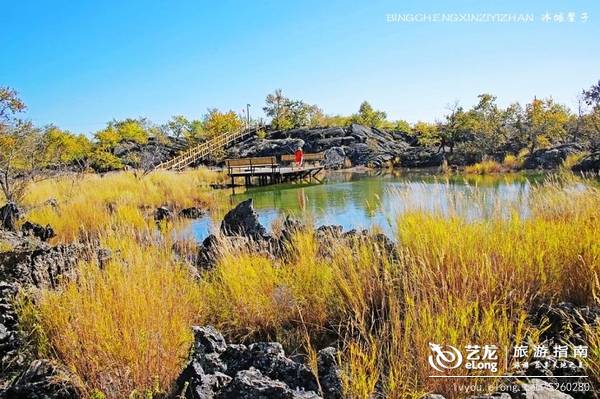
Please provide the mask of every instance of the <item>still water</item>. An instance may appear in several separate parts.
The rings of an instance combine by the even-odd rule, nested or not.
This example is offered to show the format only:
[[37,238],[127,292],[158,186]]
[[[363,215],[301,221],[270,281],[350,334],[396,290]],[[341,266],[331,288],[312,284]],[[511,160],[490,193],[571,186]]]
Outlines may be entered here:
[[[330,224],[342,225],[345,229],[380,227],[385,233],[393,234],[396,218],[400,213],[417,209],[439,212],[445,215],[455,214],[471,219],[488,218],[499,213],[506,216],[515,212],[524,217],[528,217],[530,193],[533,185],[544,178],[540,175],[513,174],[497,176],[477,176],[473,177],[457,176],[450,178],[424,171],[381,173],[370,171],[342,171],[328,173],[321,184],[293,184],[251,188],[242,193],[227,194],[231,207],[251,197],[261,222],[268,228],[278,218],[288,215],[313,221],[315,226]],[[218,226],[221,214],[194,221],[189,232],[198,240],[202,240]]]

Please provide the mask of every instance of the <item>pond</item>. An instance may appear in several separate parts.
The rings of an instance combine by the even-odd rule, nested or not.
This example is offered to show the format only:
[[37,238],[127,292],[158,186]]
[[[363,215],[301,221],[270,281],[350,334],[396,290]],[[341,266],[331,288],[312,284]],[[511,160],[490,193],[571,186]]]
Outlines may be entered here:
[[[322,184],[290,184],[251,188],[241,193],[229,195],[230,206],[234,207],[238,203],[249,198],[253,199],[254,206],[263,225],[270,227],[273,222],[283,215],[309,219],[316,226],[327,224],[343,225],[344,229],[380,227],[385,233],[393,233],[396,217],[399,213],[417,209],[440,212],[445,215],[455,214],[471,219],[488,218],[499,213],[506,216],[516,211],[522,217],[528,217],[529,208],[528,203],[532,185],[544,178],[542,174],[512,174],[493,176],[445,176],[426,171],[396,171],[390,172],[358,171],[334,171],[326,173]],[[195,221],[190,227],[192,235],[198,240],[203,240],[215,227],[215,221],[221,218],[214,216]]]

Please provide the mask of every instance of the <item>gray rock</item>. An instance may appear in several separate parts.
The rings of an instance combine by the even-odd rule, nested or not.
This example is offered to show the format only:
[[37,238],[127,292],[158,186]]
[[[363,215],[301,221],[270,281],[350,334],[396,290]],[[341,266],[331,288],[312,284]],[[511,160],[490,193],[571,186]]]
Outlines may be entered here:
[[56,288],[60,277],[74,277],[74,270],[77,263],[86,253],[86,248],[82,245],[78,244],[60,245],[52,247],[46,244],[36,240],[37,244],[27,241],[7,252],[0,252],[0,279],[9,282],[16,282],[22,285],[35,286],[41,288],[47,287]]
[[190,361],[178,377],[176,394],[184,394],[186,399],[243,397],[256,398],[263,397],[319,398],[316,393],[319,388],[316,377],[306,366],[286,357],[282,346],[277,343],[256,343],[248,346],[227,344],[220,333],[212,327],[194,327],[195,340]]
[[293,154],[298,147],[304,147],[305,143],[303,139],[294,139],[290,138],[280,139],[261,139],[254,137],[230,148],[227,152],[227,156],[231,158],[261,157],[264,156],[280,156],[286,154]]
[[328,169],[338,169],[343,167],[346,157],[345,150],[341,147],[332,147],[324,151],[324,158],[323,165]]
[[188,207],[190,208],[185,208],[180,211],[179,214],[180,217],[191,219],[196,219],[200,218],[205,215],[205,212],[201,209],[197,207]]
[[338,361],[337,350],[332,347],[328,347],[319,351],[317,357],[317,364],[319,377],[319,381],[324,399],[343,399],[343,392],[341,376],[341,371],[338,365]]
[[[326,166],[335,168],[343,166],[345,158],[351,161],[352,165],[366,165],[376,167],[382,167],[390,165],[400,158],[409,150],[417,153],[405,155],[408,163],[417,161],[410,161],[419,155],[419,163],[434,164],[438,157],[425,152],[421,153],[412,147],[416,142],[413,138],[402,132],[390,132],[354,124],[345,128],[304,128],[271,132],[266,139],[249,138],[234,146],[228,150],[228,156],[233,157],[266,156],[279,156],[285,154],[292,154],[297,147],[301,145],[306,153],[329,152],[326,156]],[[423,160],[427,156],[432,159]]]
[[155,210],[154,215],[154,219],[157,223],[162,221],[172,219],[173,215],[172,211],[166,207],[160,207]]
[[528,169],[557,169],[569,155],[579,153],[583,151],[583,147],[579,144],[575,143],[568,143],[545,149],[540,149],[535,151],[524,160],[523,168]]
[[0,228],[5,230],[12,231],[16,231],[16,223],[21,216],[21,212],[17,205],[13,202],[9,202],[0,208]]
[[222,353],[228,348],[224,338],[220,332],[212,326],[194,326],[193,329],[195,341],[194,350],[198,353]]
[[600,151],[589,154],[581,159],[577,164],[573,166],[572,170],[575,172],[600,172]]
[[258,216],[252,205],[252,200],[251,198],[242,202],[226,214],[221,224],[221,232],[228,236],[247,236],[256,240],[265,239],[268,235],[266,230],[259,221]]
[[20,336],[17,315],[13,303],[18,288],[16,284],[10,284],[0,280],[0,386],[3,386],[3,380],[8,378],[15,372],[24,367],[26,358],[29,354],[22,348],[23,344]]
[[243,370],[238,372],[235,377],[215,398],[222,399],[316,399],[320,397],[313,392],[302,391],[290,389],[285,383],[275,380],[263,375],[259,370],[252,368],[248,370]]
[[47,241],[55,236],[54,231],[50,225],[42,226],[40,224],[29,222],[31,221],[27,221],[21,226],[21,230],[24,236],[33,236],[38,238],[43,241]]
[[443,154],[438,152],[433,149],[424,147],[407,147],[399,156],[399,164],[403,167],[413,167],[417,168],[428,167],[433,167],[440,166],[443,162]]
[[81,397],[80,393],[72,381],[71,377],[65,370],[48,360],[35,360],[30,364],[28,368],[17,377],[8,387],[4,392],[0,392],[0,397],[7,399],[73,399]]

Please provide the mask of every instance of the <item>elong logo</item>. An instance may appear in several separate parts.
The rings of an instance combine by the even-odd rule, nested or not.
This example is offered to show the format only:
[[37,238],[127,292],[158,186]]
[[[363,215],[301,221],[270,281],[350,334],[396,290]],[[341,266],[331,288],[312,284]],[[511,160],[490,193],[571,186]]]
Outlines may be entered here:
[[445,370],[454,369],[459,367],[462,363],[463,359],[461,351],[453,346],[449,345],[445,345],[446,350],[442,349],[441,345],[432,343],[428,343],[432,352],[428,359],[431,366],[436,370],[441,372]]

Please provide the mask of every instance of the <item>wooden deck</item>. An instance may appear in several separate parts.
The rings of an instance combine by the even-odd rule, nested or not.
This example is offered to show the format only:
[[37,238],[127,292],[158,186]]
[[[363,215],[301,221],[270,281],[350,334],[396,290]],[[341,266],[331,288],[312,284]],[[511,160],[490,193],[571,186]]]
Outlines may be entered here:
[[242,168],[230,170],[228,174],[231,180],[231,186],[235,188],[235,178],[243,178],[245,186],[259,185],[260,186],[290,182],[305,180],[312,180],[321,181],[315,176],[324,169],[322,166],[290,167],[283,167],[276,165],[272,167],[262,167]]

